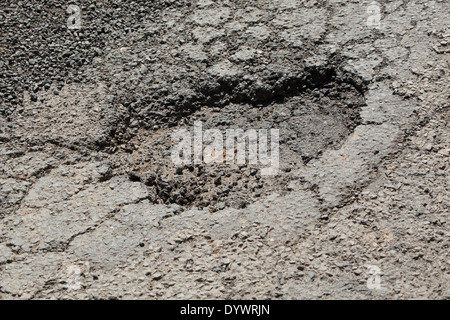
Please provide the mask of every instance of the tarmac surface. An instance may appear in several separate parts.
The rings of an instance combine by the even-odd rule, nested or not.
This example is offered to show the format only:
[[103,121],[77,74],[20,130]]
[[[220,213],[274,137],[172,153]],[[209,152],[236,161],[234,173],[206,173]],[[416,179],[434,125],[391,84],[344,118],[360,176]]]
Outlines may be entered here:
[[[261,0],[125,1],[6,1],[0,4],[0,299],[450,299],[449,159],[450,153],[449,107],[450,2],[446,1],[339,1]],[[176,166],[171,159],[171,134],[179,129],[191,130],[197,120],[207,129],[280,129],[280,168],[278,176],[262,176],[258,165],[207,164]],[[80,29],[68,29],[68,5],[80,6]]]

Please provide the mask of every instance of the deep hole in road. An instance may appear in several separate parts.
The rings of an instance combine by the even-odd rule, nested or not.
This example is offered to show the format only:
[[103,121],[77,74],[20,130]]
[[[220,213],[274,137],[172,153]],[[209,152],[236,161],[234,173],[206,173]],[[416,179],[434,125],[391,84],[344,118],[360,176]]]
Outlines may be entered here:
[[[321,155],[327,148],[338,148],[360,122],[359,112],[364,103],[364,87],[361,80],[332,66],[305,69],[297,76],[270,74],[262,81],[247,81],[237,76],[217,78],[206,78],[199,82],[198,94],[191,96],[189,100],[183,98],[163,113],[149,113],[141,123],[145,123],[127,143],[132,146],[125,152],[116,153],[116,172],[121,173],[126,172],[131,180],[144,182],[152,190],[150,199],[153,203],[178,204],[187,207],[209,208],[212,212],[226,207],[243,208],[257,199],[274,192],[285,192],[295,170]],[[225,147],[227,129],[257,130],[262,129],[278,129],[280,138],[279,147],[280,153],[278,175],[265,177],[261,175],[261,164],[214,163],[189,163],[180,165],[173,162],[171,154],[176,142],[170,137],[174,131],[185,129],[193,136],[193,125],[200,122],[204,133],[209,129],[217,129],[223,133]],[[152,128],[163,120],[156,118],[162,115],[167,126]]]

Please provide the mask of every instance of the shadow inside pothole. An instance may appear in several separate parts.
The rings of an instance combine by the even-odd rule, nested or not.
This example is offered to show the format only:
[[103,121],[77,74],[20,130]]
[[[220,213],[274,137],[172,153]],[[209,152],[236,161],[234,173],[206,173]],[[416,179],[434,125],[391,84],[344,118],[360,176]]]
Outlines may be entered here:
[[[120,174],[127,173],[131,180],[144,182],[151,189],[151,202],[168,204],[174,203],[187,207],[208,208],[213,211],[228,207],[243,208],[257,199],[275,192],[283,193],[292,179],[291,173],[311,160],[318,157],[329,148],[338,148],[360,122],[359,111],[364,104],[364,87],[357,84],[362,82],[352,75],[342,73],[331,67],[311,69],[297,78],[280,76],[277,80],[263,86],[253,83],[240,83],[237,78],[206,79],[197,98],[201,97],[204,101],[191,101],[189,109],[185,103],[173,107],[172,117],[164,122],[173,124],[156,128],[152,130],[146,125],[141,126],[127,143],[126,149],[116,152],[113,157],[115,162],[115,173]],[[279,166],[277,175],[266,177],[261,174],[261,164],[250,164],[248,157],[248,139],[246,146],[246,160],[245,164],[229,163],[206,163],[204,158],[201,163],[195,163],[193,157],[185,164],[174,163],[171,154],[177,142],[172,140],[171,135],[176,131],[184,130],[192,142],[189,147],[194,148],[193,133],[194,124],[202,124],[203,133],[210,129],[216,129],[222,133],[224,147],[226,143],[226,130],[231,129],[240,129],[244,131],[266,129],[269,134],[271,129],[279,129]],[[151,123],[156,120],[149,114],[143,123]],[[270,137],[266,143],[270,144]],[[204,143],[202,149],[208,145]]]

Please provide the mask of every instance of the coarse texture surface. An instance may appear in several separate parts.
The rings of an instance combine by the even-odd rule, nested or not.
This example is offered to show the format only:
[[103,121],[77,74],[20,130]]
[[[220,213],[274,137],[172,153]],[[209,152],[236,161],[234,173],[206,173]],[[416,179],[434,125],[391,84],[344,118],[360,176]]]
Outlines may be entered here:
[[[320,0],[195,0],[73,1],[3,0],[0,9],[0,299],[450,299],[449,157],[450,153],[449,106],[450,3],[446,0],[374,1]],[[262,176],[258,165],[209,164],[176,166],[171,159],[172,133],[180,129],[190,130],[200,120],[204,129],[280,129],[280,171],[276,177]],[[81,8],[81,29],[69,29],[67,8],[71,3]],[[373,269],[378,267],[381,287],[370,287]],[[373,6],[381,8],[378,29],[372,24]]]

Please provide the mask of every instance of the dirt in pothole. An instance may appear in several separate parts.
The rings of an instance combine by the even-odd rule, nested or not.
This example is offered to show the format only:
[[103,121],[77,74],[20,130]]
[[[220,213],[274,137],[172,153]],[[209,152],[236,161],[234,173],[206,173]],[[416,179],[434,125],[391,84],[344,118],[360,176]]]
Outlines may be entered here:
[[[141,128],[133,138],[114,157],[116,174],[127,173],[131,180],[144,182],[152,191],[150,200],[155,203],[174,203],[187,207],[209,208],[212,212],[226,207],[243,208],[260,197],[276,192],[284,193],[291,179],[291,173],[312,159],[321,155],[323,151],[329,148],[337,148],[359,123],[359,112],[364,103],[362,92],[348,82],[339,81],[333,72],[315,85],[278,93],[274,98],[264,101],[259,99],[243,103],[230,103],[217,106],[208,101],[196,111],[180,118],[176,127],[151,130]],[[170,135],[176,130],[187,129],[193,135],[194,122],[202,122],[203,135],[207,129],[220,129],[225,143],[226,129],[241,129],[245,131],[249,129],[279,129],[280,145],[280,167],[277,176],[261,176],[261,168],[266,166],[246,164],[209,163],[177,165],[172,162],[171,153],[175,144]],[[248,143],[246,152],[248,156]]]

